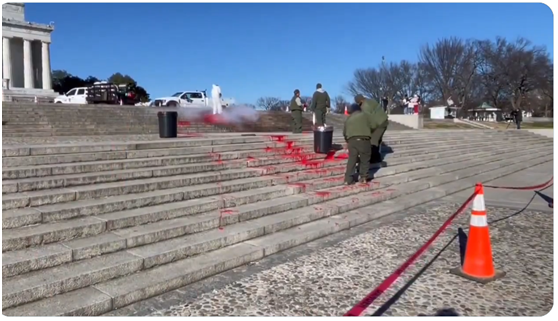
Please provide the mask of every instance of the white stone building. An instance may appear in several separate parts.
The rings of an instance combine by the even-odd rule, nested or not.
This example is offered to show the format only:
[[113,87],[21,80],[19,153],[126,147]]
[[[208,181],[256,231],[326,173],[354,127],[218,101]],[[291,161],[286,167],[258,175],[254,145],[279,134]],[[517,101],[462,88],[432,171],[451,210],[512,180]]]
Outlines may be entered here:
[[2,52],[3,100],[12,100],[51,99],[57,95],[52,89],[50,59],[50,52],[51,34],[54,29],[52,25],[39,24],[25,21],[25,3],[8,3],[2,5]]

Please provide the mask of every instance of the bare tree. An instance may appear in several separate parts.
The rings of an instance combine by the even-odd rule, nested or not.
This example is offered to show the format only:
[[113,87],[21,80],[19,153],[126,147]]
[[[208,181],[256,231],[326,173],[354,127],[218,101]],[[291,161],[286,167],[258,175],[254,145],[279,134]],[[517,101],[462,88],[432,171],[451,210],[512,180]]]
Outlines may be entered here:
[[349,108],[350,103],[345,100],[345,98],[339,95],[333,98],[333,112],[336,113],[343,114],[345,110],[345,107]]
[[260,97],[256,102],[256,106],[263,110],[270,111],[281,110],[281,99],[277,97]]
[[373,98],[379,101],[382,94],[381,90],[383,83],[381,78],[380,71],[376,68],[368,68],[366,69],[358,69],[354,71],[353,78],[347,85],[347,89],[350,94],[354,96],[358,94],[362,94],[371,98]]
[[463,106],[469,97],[471,84],[472,84],[476,73],[478,61],[474,43],[471,41],[465,41],[454,37],[440,40],[436,44],[432,45],[427,44],[420,50],[419,57],[419,67],[422,80],[427,90],[432,95],[431,99],[444,104],[450,96],[458,106]]

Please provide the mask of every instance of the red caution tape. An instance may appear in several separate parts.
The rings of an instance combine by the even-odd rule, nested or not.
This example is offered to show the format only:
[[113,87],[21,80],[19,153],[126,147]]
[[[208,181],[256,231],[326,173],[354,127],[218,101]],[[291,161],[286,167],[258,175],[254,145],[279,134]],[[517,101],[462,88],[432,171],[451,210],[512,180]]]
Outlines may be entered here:
[[405,271],[409,267],[413,264],[440,235],[452,222],[455,218],[465,210],[476,195],[476,190],[458,210],[449,217],[446,221],[426,243],[396,270],[389,276],[376,288],[371,292],[367,296],[344,315],[345,316],[361,316],[364,311],[396,281]]
[[[343,316],[361,316],[370,305],[381,296],[384,292],[388,290],[399,277],[416,261],[441,234],[452,222],[455,218],[465,210],[476,195],[478,191],[475,191],[456,212],[451,215],[426,243],[396,270],[390,275],[377,287],[363,299],[346,313]],[[500,189],[521,190],[537,190],[551,185],[553,181],[553,177],[548,181],[539,185],[523,187],[507,187],[501,186],[483,185],[483,187]]]
[[484,187],[489,188],[499,189],[516,190],[536,190],[541,189],[548,186],[549,185],[553,182],[553,177],[551,177],[551,179],[545,183],[533,186],[521,187],[500,186],[488,185],[483,185]]

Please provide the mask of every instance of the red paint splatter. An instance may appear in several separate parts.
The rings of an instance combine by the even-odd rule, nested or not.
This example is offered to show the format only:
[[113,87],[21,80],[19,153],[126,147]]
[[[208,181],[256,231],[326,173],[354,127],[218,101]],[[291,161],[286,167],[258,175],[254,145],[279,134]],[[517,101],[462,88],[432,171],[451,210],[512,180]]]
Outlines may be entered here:
[[331,196],[331,192],[323,191],[319,191],[315,192],[316,196],[324,198],[330,197]]
[[321,162],[313,161],[315,162],[306,162],[302,164],[304,164],[306,168],[314,168],[314,169],[319,167],[323,167],[323,163]]
[[292,149],[294,145],[294,141],[288,141],[286,142],[287,144],[286,148],[288,149]]
[[343,153],[336,156],[338,157],[336,158],[341,159],[348,159],[348,155],[347,153]]
[[283,142],[285,139],[285,135],[272,135],[270,136],[271,140],[273,140],[279,142]]
[[206,114],[208,115],[204,115],[202,119],[204,123],[214,125],[218,125],[227,124],[227,122],[225,118],[220,114]]
[[178,126],[182,126],[186,127],[191,125],[192,124],[188,121],[178,121]]
[[302,193],[306,192],[308,185],[309,184],[303,183],[293,183],[289,185],[293,186],[300,187]]
[[211,153],[209,153],[213,160],[215,162],[219,164],[221,164],[223,162],[222,159],[222,155],[219,153],[209,152]]
[[333,160],[335,157],[335,151],[331,151],[329,152],[328,152],[325,158],[325,160]]
[[274,149],[272,147],[268,146],[263,150],[267,153],[268,153],[272,151]]
[[247,157],[247,161],[251,162],[249,161],[254,161],[257,159],[253,158],[255,157],[249,156]]

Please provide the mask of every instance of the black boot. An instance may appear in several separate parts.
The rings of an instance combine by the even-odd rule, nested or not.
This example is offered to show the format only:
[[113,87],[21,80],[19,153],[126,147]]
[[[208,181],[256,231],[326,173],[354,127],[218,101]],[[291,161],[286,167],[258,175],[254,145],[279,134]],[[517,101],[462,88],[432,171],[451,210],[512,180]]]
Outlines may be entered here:
[[379,152],[379,148],[376,146],[372,145],[371,148],[372,148],[371,153],[370,164],[372,164],[381,163],[382,161],[381,155]]

